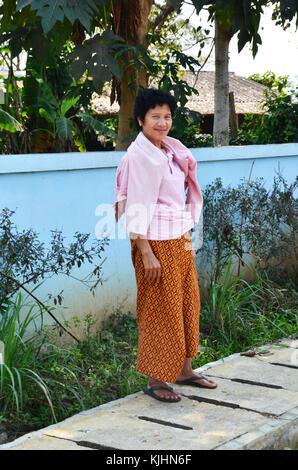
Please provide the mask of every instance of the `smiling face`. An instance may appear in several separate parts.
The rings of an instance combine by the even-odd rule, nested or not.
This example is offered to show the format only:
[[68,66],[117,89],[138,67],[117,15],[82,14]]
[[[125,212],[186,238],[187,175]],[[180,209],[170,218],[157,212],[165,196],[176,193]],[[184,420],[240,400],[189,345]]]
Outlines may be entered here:
[[162,105],[157,105],[153,108],[148,110],[143,121],[139,118],[138,119],[139,124],[142,128],[143,134],[155,145],[161,149],[161,142],[167,135],[171,128],[172,124],[172,117],[171,113],[170,108],[167,103]]

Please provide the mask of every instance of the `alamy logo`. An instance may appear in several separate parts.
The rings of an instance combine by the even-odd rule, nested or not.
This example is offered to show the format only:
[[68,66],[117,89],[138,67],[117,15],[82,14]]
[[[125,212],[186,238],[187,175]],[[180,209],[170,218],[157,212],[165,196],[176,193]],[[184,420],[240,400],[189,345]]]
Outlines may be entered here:
[[[132,203],[124,210],[124,217],[119,217],[117,231],[116,229],[115,210],[114,206],[108,203],[104,203],[98,205],[95,209],[95,216],[99,218],[94,230],[97,238],[102,239],[108,238],[111,240],[127,238],[127,232],[145,235],[152,220],[155,216],[154,230],[161,234],[168,233],[169,239],[173,238],[173,225],[172,218],[175,219],[175,233],[180,226],[180,232],[183,233],[186,218],[182,217],[182,212],[192,213],[192,210],[199,214],[201,206],[197,204],[186,204],[186,211],[182,211],[169,209],[165,215],[159,212],[159,205],[151,203],[149,208],[139,203]],[[191,214],[190,219],[192,220]]]

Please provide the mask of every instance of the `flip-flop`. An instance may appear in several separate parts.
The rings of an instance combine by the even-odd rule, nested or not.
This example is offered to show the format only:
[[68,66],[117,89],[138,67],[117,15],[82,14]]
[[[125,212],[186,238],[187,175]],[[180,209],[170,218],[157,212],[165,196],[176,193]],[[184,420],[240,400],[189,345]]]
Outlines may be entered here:
[[211,381],[207,378],[204,376],[201,375],[197,376],[193,376],[187,379],[183,380],[178,380],[174,383],[181,385],[190,385],[195,387],[204,388],[213,389],[217,387],[217,385],[216,385],[213,387],[209,387],[205,385],[200,384],[195,380],[201,379],[199,380],[203,379],[211,383]]
[[162,398],[152,392],[155,390],[160,390],[162,389],[168,391],[173,392],[173,388],[168,388],[161,386],[156,385],[149,388],[144,387],[143,390],[144,393],[149,395],[154,398],[160,401],[171,403],[178,402],[182,399],[181,398],[177,398],[173,399],[169,398]]

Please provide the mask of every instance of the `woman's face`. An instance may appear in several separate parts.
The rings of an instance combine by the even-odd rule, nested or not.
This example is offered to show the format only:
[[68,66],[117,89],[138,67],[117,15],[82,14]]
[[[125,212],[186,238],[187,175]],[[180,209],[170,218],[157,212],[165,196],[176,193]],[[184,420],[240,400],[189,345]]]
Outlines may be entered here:
[[142,128],[143,133],[155,146],[161,147],[161,142],[167,135],[171,128],[172,124],[172,117],[171,113],[170,108],[166,103],[162,105],[157,105],[153,108],[148,110],[143,121],[139,118],[138,119],[139,124]]

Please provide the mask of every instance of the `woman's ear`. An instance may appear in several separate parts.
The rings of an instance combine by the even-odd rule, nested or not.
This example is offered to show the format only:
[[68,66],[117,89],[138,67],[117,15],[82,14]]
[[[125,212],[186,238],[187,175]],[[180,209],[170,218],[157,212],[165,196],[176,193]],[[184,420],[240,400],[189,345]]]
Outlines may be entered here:
[[139,118],[141,117],[137,117],[138,123],[141,128],[142,128],[143,124],[143,121]]

